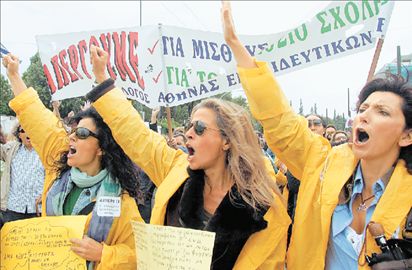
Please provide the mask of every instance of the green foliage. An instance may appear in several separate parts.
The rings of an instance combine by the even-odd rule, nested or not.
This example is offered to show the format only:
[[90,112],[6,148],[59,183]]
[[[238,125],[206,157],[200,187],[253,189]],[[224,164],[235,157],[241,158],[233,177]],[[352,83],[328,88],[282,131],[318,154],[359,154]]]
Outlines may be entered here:
[[346,119],[344,114],[342,115],[337,115],[335,119],[334,119],[332,124],[334,124],[337,129],[340,130],[344,130],[346,121],[348,119]]
[[48,86],[47,81],[44,74],[40,58],[39,53],[36,53],[33,57],[29,58],[31,63],[29,67],[23,74],[23,79],[27,86],[28,87],[33,87],[37,91],[40,98],[43,103],[47,107],[51,110],[51,103],[50,105],[51,95]]
[[15,115],[14,111],[12,111],[8,105],[9,102],[13,97],[12,91],[10,86],[6,78],[1,74],[0,75],[0,114],[3,115]]
[[[47,80],[45,76],[40,58],[39,53],[36,53],[30,60],[31,63],[29,67],[23,75],[23,79],[28,87],[33,87],[37,91],[40,98],[44,105],[50,109],[52,109],[51,104],[51,94],[48,85]],[[83,97],[78,97],[74,98],[66,99],[61,101],[61,104],[59,109],[61,117],[65,117],[70,111],[79,112],[84,103],[87,100]]]

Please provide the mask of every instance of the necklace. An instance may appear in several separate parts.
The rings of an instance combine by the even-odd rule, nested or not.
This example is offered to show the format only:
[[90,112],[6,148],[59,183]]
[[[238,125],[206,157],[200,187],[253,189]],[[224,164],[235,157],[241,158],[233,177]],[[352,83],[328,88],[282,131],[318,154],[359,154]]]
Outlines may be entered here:
[[375,197],[375,195],[373,195],[369,197],[364,200],[363,197],[362,193],[360,193],[361,198],[361,202],[357,208],[357,211],[366,211],[368,207],[366,207],[366,202],[371,199]]

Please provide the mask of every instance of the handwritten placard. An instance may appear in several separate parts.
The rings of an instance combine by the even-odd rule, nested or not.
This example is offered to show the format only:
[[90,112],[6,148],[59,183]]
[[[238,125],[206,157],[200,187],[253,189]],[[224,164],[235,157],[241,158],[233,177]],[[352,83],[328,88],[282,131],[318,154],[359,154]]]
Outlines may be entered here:
[[49,270],[86,270],[86,265],[85,261],[70,250],[71,245],[70,238],[82,238],[85,224],[87,216],[61,216],[57,217],[45,217],[28,219],[11,222],[6,223],[1,231],[0,270],[30,270],[34,269]]
[[215,233],[211,232],[189,229],[166,226],[153,225],[132,221],[132,224],[135,238],[137,259],[137,269],[142,270],[149,270],[153,269],[160,270],[166,269],[171,270],[206,270],[210,269],[212,255],[215,236]]

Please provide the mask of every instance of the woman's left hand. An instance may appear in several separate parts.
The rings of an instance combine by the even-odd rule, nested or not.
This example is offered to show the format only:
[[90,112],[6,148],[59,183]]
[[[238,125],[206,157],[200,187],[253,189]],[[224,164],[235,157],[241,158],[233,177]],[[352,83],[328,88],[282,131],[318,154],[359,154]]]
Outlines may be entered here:
[[101,83],[107,79],[106,72],[106,66],[108,61],[108,57],[109,57],[108,53],[99,47],[92,45],[90,48],[90,59],[92,66],[92,70],[98,83]]
[[73,243],[72,244],[71,250],[81,257],[89,261],[96,262],[100,262],[102,257],[103,245],[99,243],[93,239],[85,235],[83,239],[79,239],[73,238],[69,240]]

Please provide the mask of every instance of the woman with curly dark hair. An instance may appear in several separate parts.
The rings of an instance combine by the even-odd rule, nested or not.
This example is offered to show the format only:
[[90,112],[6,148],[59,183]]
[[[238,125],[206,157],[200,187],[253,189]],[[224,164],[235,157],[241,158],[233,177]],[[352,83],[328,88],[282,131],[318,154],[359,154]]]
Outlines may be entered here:
[[[42,198],[42,214],[47,216],[70,215],[88,215],[84,239],[72,239],[72,250],[81,257],[88,261],[88,269],[136,269],[136,262],[134,240],[130,220],[142,220],[137,208],[134,198],[138,189],[138,173],[135,166],[115,141],[110,130],[95,109],[91,108],[81,112],[73,119],[77,125],[68,137],[64,128],[58,118],[43,105],[34,89],[26,87],[18,72],[19,60],[14,56],[8,55],[3,60],[15,97],[10,103],[24,129],[30,137],[33,146],[38,153],[46,170],[45,182]],[[100,206],[109,206],[113,210],[102,214]]]

